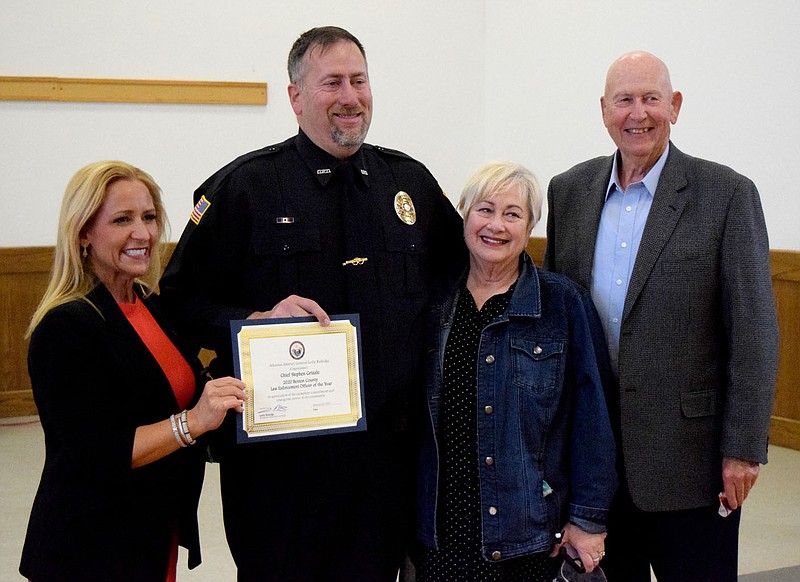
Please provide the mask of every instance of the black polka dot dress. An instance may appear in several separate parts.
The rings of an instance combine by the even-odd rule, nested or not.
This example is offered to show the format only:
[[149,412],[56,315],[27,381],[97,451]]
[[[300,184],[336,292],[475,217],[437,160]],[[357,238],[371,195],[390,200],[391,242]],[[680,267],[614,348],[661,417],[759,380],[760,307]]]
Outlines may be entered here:
[[462,288],[444,354],[442,400],[439,440],[441,447],[437,525],[439,549],[423,548],[417,561],[417,581],[422,582],[455,582],[459,581],[480,582],[551,582],[556,574],[557,563],[541,553],[495,562],[485,560],[481,553],[481,516],[477,445],[477,382],[476,367],[481,331],[492,321],[505,312],[513,292],[514,285],[506,293],[490,297],[479,312],[472,296],[466,288]]

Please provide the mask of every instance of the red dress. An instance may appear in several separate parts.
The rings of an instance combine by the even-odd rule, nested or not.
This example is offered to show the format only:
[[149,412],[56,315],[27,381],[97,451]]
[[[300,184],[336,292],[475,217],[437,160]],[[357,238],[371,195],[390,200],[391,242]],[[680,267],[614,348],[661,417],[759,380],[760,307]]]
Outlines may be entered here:
[[[170,383],[180,410],[185,409],[193,398],[195,389],[195,378],[191,368],[179,351],[166,335],[140,299],[136,296],[134,304],[122,303],[117,303],[130,323],[159,364]],[[176,577],[178,550],[178,531],[176,527],[173,537],[166,582],[176,582]]]

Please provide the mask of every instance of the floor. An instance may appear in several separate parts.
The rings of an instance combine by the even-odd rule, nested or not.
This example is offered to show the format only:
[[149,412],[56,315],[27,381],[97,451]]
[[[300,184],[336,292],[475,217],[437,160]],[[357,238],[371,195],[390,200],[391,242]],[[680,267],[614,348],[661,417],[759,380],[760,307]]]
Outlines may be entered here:
[[[769,464],[762,468],[761,475],[746,504],[741,523],[739,577],[740,582],[800,582],[800,451],[771,446]],[[29,510],[36,490],[44,456],[43,436],[37,417],[0,419],[0,505],[0,521],[3,533],[0,539],[0,582],[19,582],[22,578],[17,571]],[[181,555],[178,578],[180,582],[235,581],[235,569],[225,542],[219,501],[218,470],[216,465],[209,465],[200,506],[201,539],[204,561],[196,570],[187,571],[185,554]]]

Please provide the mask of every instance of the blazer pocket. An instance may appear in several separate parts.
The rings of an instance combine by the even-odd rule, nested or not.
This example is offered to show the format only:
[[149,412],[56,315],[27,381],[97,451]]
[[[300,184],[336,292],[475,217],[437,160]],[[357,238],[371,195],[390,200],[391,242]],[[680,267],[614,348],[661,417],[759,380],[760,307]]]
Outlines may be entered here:
[[698,418],[702,417],[713,416],[718,413],[718,390],[703,390],[705,391],[681,392],[681,407],[683,415],[687,418]]

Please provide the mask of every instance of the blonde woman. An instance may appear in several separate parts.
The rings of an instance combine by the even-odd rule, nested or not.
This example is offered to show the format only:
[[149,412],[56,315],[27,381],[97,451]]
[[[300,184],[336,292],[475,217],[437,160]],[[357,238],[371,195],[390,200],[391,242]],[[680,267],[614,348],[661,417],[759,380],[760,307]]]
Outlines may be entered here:
[[29,373],[45,436],[46,460],[31,513],[19,571],[31,581],[174,581],[178,543],[189,549],[189,568],[200,563],[196,510],[204,472],[204,448],[195,444],[201,435],[218,427],[229,409],[240,410],[244,394],[240,380],[225,378],[204,382],[193,352],[179,342],[158,310],[153,290],[160,274],[159,249],[167,226],[159,187],[148,174],[121,161],[101,161],[81,168],[69,182],[63,198],[50,284],[30,323]]

